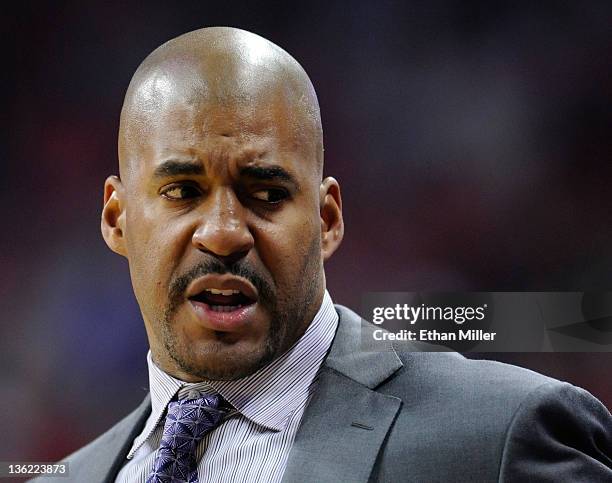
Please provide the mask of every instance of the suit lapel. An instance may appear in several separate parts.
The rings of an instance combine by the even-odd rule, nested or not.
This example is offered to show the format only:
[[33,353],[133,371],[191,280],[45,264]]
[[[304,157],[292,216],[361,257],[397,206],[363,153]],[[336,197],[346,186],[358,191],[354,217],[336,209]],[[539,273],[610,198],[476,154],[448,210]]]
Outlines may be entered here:
[[372,331],[371,325],[345,307],[336,306],[339,316],[338,330],[328,356],[319,375],[317,388],[306,410],[291,451],[283,479],[283,483],[312,481],[321,482],[334,482],[341,481],[364,482],[368,480],[380,449],[401,405],[401,399],[372,390],[403,366],[395,351],[364,352],[361,345],[361,331]]

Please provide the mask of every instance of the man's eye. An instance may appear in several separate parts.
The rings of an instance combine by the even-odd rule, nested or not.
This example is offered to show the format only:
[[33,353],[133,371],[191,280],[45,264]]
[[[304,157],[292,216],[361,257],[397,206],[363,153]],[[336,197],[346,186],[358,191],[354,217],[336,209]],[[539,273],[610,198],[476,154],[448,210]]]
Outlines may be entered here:
[[252,193],[252,197],[258,200],[273,204],[278,203],[283,200],[288,196],[284,190],[278,189],[263,189]]
[[163,196],[171,200],[182,200],[196,197],[200,195],[199,189],[193,186],[187,185],[176,185],[167,188],[161,192],[162,196]]

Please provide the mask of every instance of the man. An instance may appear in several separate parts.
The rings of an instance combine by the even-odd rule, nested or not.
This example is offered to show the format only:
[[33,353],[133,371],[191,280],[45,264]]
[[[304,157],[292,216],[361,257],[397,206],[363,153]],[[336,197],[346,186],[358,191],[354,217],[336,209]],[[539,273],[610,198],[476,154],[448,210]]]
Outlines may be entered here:
[[105,183],[101,231],[109,248],[128,259],[133,286],[144,320],[150,347],[148,358],[150,394],[135,411],[95,441],[68,458],[71,482],[138,481],[354,482],[381,481],[612,481],[612,418],[604,406],[585,391],[535,373],[499,363],[468,360],[455,353],[412,352],[398,345],[383,352],[361,351],[361,332],[373,329],[346,307],[334,306],[326,287],[323,264],[337,250],[344,233],[339,182],[323,175],[323,148],[320,115],[315,92],[305,72],[289,54],[261,37],[233,28],[209,28],[188,33],[161,46],[145,59],[131,81],[122,110],[119,135],[119,177],[110,176]]

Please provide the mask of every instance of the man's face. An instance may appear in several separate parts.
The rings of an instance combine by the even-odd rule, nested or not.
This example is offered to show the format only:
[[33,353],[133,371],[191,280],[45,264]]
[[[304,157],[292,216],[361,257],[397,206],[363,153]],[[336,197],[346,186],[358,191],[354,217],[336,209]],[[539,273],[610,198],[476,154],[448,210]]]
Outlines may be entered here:
[[325,283],[321,250],[320,179],[316,162],[316,150],[307,133],[300,133],[294,107],[281,93],[272,92],[256,101],[251,99],[219,102],[200,100],[192,96],[176,96],[148,118],[143,134],[126,146],[131,160],[129,174],[123,179],[125,220],[123,236],[134,290],[144,318],[154,360],[164,368],[185,380],[212,379],[233,379],[250,374],[288,349],[303,332],[321,303]]

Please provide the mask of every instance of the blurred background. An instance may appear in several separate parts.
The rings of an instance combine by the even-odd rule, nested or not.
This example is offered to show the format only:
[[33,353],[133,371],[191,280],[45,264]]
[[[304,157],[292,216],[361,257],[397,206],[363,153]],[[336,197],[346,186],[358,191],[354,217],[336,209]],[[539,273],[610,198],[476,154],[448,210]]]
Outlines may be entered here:
[[[307,69],[318,92],[325,131],[326,173],[338,178],[343,188],[346,234],[343,246],[327,267],[328,287],[336,302],[357,308],[365,291],[525,291],[612,290],[612,135],[612,58],[612,2],[506,2],[442,0],[427,1],[213,2],[199,0],[179,2],[14,2],[3,18],[8,59],[5,69],[5,91],[0,202],[4,227],[0,243],[0,429],[0,460],[55,460],[81,446],[126,414],[143,398],[148,384],[145,358],[147,346],[143,324],[131,289],[127,263],[107,249],[98,230],[104,177],[117,172],[116,135],[123,96],[135,68],[150,51],[176,35],[205,26],[230,25],[256,32],[286,49]],[[485,356],[518,364],[581,385],[612,407],[612,354],[489,354]]]

